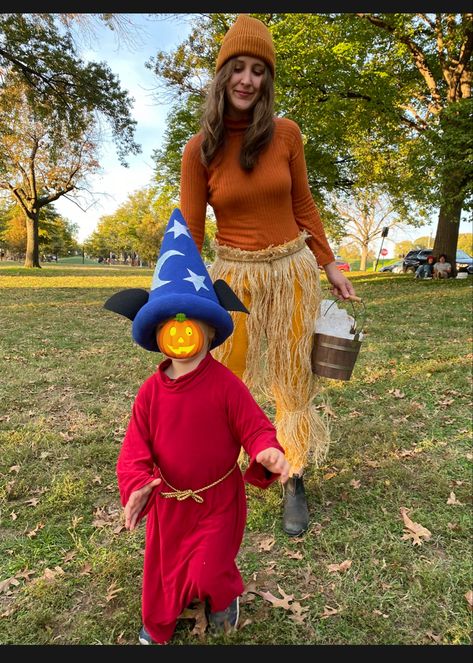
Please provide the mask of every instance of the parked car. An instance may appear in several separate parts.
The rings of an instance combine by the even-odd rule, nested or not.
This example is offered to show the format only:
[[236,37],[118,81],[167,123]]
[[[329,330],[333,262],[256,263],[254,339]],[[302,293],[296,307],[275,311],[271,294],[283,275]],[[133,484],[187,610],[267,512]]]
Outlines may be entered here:
[[378,271],[383,272],[388,272],[397,273],[395,274],[403,273],[403,260],[400,260],[383,267]]
[[473,274],[473,257],[472,257],[464,251],[459,249],[456,253],[456,264],[457,272],[466,272],[469,274]]
[[341,259],[337,259],[335,260],[337,268],[342,271],[350,271],[350,265],[345,261]]
[[433,249],[416,249],[408,252],[404,258],[402,266],[402,270],[404,273],[411,272],[415,273],[418,266],[427,262],[427,257],[433,253]]
[[[416,249],[408,252],[403,261],[403,272],[415,272],[418,266],[426,263],[428,256],[433,254],[433,249]],[[466,272],[473,275],[473,258],[463,250],[458,249],[456,253],[456,266],[457,272]]]

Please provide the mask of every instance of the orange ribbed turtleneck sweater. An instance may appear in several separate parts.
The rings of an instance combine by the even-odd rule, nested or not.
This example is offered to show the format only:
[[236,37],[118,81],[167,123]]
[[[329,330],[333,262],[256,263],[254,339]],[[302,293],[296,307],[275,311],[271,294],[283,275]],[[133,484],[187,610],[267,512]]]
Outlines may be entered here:
[[221,244],[246,250],[258,250],[285,243],[296,238],[303,228],[312,236],[306,241],[321,267],[335,259],[329,246],[320,216],[313,200],[308,183],[302,136],[298,125],[288,118],[275,118],[275,128],[272,141],[260,156],[256,167],[250,172],[244,172],[239,163],[239,154],[243,136],[249,121],[225,118],[226,144],[207,169],[200,160],[201,133],[194,135],[184,148],[181,171],[180,208],[200,251],[202,247],[207,203],[213,207],[217,223],[216,239]]

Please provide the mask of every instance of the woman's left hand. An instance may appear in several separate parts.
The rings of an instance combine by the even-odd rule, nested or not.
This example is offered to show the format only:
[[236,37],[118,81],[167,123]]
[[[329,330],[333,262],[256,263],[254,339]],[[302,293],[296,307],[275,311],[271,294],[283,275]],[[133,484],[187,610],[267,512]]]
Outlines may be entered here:
[[350,281],[337,267],[335,261],[323,266],[328,279],[332,286],[331,293],[339,299],[349,299],[356,296],[355,289]]

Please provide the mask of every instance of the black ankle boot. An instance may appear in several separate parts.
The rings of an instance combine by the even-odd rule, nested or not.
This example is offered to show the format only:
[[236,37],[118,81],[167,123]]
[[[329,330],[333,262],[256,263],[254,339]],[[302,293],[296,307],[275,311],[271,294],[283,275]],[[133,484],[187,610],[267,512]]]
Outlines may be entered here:
[[283,530],[290,536],[297,536],[306,531],[309,521],[309,516],[303,480],[302,476],[295,475],[287,480],[284,486]]

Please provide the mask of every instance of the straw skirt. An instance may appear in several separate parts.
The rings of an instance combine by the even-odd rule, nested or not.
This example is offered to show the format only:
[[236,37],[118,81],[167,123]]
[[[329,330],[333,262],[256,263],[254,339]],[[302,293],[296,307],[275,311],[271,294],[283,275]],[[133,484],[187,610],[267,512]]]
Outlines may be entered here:
[[319,414],[313,402],[321,387],[321,379],[312,373],[311,358],[315,320],[322,297],[317,261],[305,242],[309,234],[303,232],[296,239],[284,244],[257,251],[248,251],[216,244],[216,258],[210,270],[211,280],[224,279],[250,311],[249,315],[239,312],[231,312],[235,327],[234,333],[220,346],[212,351],[213,356],[224,364],[244,381],[255,397],[262,397],[275,405],[275,423],[279,441],[284,449],[293,473],[300,473],[310,461],[317,465],[325,458],[330,444],[330,436],[327,423]]

